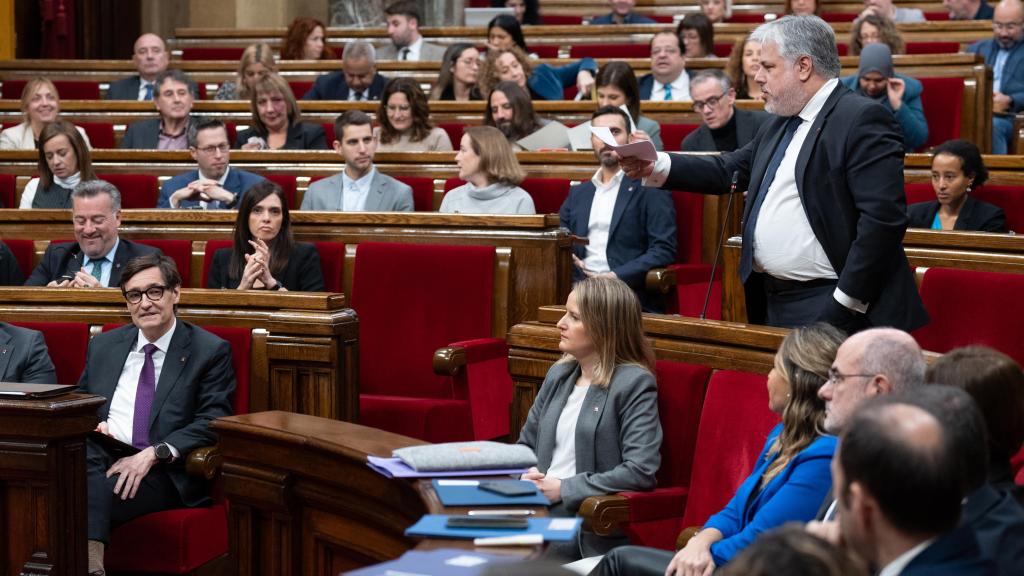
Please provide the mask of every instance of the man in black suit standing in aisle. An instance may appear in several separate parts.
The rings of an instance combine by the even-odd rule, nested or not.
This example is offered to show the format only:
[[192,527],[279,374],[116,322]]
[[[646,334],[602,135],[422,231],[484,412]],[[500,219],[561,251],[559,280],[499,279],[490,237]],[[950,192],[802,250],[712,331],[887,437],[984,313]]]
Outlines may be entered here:
[[216,436],[209,428],[210,421],[231,414],[230,395],[236,386],[229,343],[200,328],[175,318],[182,280],[171,258],[152,253],[129,262],[124,271],[121,286],[133,323],[95,336],[90,344],[86,366],[78,385],[82,392],[103,396],[107,400],[98,413],[100,423],[96,430],[140,450],[133,455],[123,457],[91,439],[87,441],[87,465],[89,574],[103,575],[103,555],[111,529],[132,519],[155,511],[204,505],[210,501],[208,487],[201,479],[187,475],[184,463],[192,450],[215,444]]
[[744,212],[740,275],[745,284],[748,322],[789,328],[823,320],[851,333],[872,326],[891,326],[909,331],[929,322],[901,243],[907,224],[903,178],[903,141],[891,112],[872,101],[857,96],[837,82],[840,68],[833,29],[817,16],[789,16],[760,26],[751,37],[762,43],[761,68],[755,78],[765,93],[767,111],[776,115],[745,148],[712,158],[660,153],[655,163],[633,158],[621,158],[623,168],[630,177],[645,178],[645,185],[718,194],[728,192],[735,174],[739,190],[748,190]]

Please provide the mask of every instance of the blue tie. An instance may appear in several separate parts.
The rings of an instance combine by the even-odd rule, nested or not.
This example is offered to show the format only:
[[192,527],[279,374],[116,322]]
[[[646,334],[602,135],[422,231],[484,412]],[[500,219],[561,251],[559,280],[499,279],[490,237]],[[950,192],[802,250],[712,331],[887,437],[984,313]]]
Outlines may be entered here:
[[770,186],[774,180],[778,169],[797,129],[803,120],[798,116],[793,116],[787,121],[783,135],[779,142],[767,167],[750,212],[743,224],[743,229],[740,268],[741,281],[746,282],[753,269],[753,250],[754,232],[759,212]]
[[673,100],[672,93],[672,89],[671,84],[666,84],[664,87],[664,101],[671,101]]
[[144,86],[145,92],[143,100],[148,101],[152,101],[153,97],[153,92],[154,88],[153,84],[147,83]]

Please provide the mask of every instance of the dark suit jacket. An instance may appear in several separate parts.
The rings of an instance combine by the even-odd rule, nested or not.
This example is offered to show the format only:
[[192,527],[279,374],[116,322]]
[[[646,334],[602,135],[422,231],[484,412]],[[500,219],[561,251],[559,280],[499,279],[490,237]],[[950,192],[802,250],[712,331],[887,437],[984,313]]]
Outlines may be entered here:
[[17,260],[7,245],[0,241],[0,286],[19,286],[23,285],[24,281],[23,273]]
[[[1000,88],[1000,92],[1011,97],[1013,101],[1010,111],[1015,113],[1024,110],[1024,41],[1018,41],[1009,53],[1003,69],[1003,74]],[[965,50],[969,53],[979,54],[983,56],[988,67],[993,68],[1000,49],[999,44],[992,38],[974,43]],[[982,3],[982,10],[989,5]],[[989,6],[990,18],[993,9]]]
[[[166,468],[186,506],[202,505],[208,498],[205,483],[186,474],[185,463],[189,453],[195,449],[215,444],[216,436],[209,428],[209,421],[232,414],[230,396],[235,387],[235,377],[231,361],[231,351],[227,342],[200,328],[178,319],[158,381],[151,411],[149,436],[152,444],[166,442],[178,450],[181,457]],[[89,346],[86,366],[78,385],[81,391],[102,396],[107,400],[99,409],[98,416],[101,421],[107,420],[111,403],[125,362],[140,332],[133,324],[94,336]]]
[[[225,190],[235,193],[239,199],[254,185],[264,180],[264,177],[237,168],[231,167],[223,186]],[[193,170],[168,179],[161,188],[157,208],[171,208],[169,201],[172,194],[178,190],[199,179],[198,170]],[[199,206],[199,200],[185,200],[179,203],[179,208],[184,209],[195,208]],[[210,209],[223,208],[219,205]]]
[[[954,230],[971,231],[1006,232],[1007,228],[1005,215],[1002,209],[994,205],[976,199],[969,195],[966,198],[954,225]],[[934,218],[940,207],[940,203],[936,200],[928,202],[922,202],[908,206],[909,227],[916,228],[931,228]]]
[[[903,174],[903,143],[893,115],[878,103],[857,96],[839,84],[826,100],[802,146],[796,162],[796,180],[800,198],[812,230],[838,276],[838,286],[846,295],[869,304],[867,319],[872,326],[890,326],[910,331],[929,322],[901,243],[907,224]],[[662,188],[712,193],[728,192],[733,172],[739,172],[738,190],[758,190],[777,143],[782,138],[787,118],[773,117],[748,145],[734,152],[713,156],[671,155],[671,173]],[[753,274],[746,286],[748,320],[752,323],[765,322],[766,297],[758,274]],[[832,309],[808,312],[808,320],[835,321],[837,302]],[[744,219],[749,215],[756,194],[750,192],[745,200]]]
[[[346,83],[343,71],[337,71],[320,76],[316,79],[312,88],[303,95],[302,100],[347,100],[349,96],[349,88]],[[377,72],[368,90],[368,100],[378,100],[388,79]]]
[[[751,141],[760,127],[773,116],[760,110],[747,110],[739,108],[734,108],[734,113],[736,124],[737,146],[741,148]],[[702,124],[699,128],[686,136],[682,141],[681,150],[685,152],[716,152],[715,143],[710,130],[706,124]]]
[[[143,120],[135,122],[128,126],[123,138],[119,144],[119,148],[126,149],[158,149],[160,126],[161,120],[158,116],[157,118]],[[196,122],[195,117],[189,116],[189,124],[186,128],[186,133]]]
[[5,322],[0,322],[0,382],[13,382],[47,384],[56,384],[57,380],[54,366],[49,356],[44,338],[41,332],[11,325]]
[[969,527],[962,525],[949,532],[940,536],[909,562],[899,576],[990,576],[996,574],[994,567],[990,562],[982,558],[975,536]]
[[[114,82],[110,84],[105,96],[105,100],[137,100],[141,82],[141,77],[137,74]],[[190,87],[195,99],[199,98],[198,88],[193,84]]]
[[[639,96],[641,100],[650,100],[653,89],[654,78],[652,73],[648,73],[640,78],[638,83],[639,91]],[[686,73],[692,78],[693,74],[691,70],[686,70]]]
[[[302,122],[298,122],[289,126],[288,133],[284,146],[280,150],[319,150],[328,149],[323,127],[318,124]],[[266,139],[266,135],[259,132],[255,126],[237,133],[235,146],[236,150],[248,142],[249,138],[254,137]]]
[[[73,275],[82,268],[84,257],[77,242],[52,243],[48,246],[40,262],[33,271],[29,279],[25,282],[25,286],[43,286],[65,275]],[[159,249],[146,245],[136,243],[121,237],[115,254],[109,280],[109,287],[119,287],[121,271],[126,263],[133,258],[151,253],[160,253]]]
[[[645,276],[650,269],[667,265],[675,262],[677,243],[676,214],[670,193],[659,189],[643,187],[639,181],[623,176],[613,210],[606,253],[610,269],[636,292],[646,310],[661,310],[663,306],[654,295],[648,294],[645,288]],[[561,225],[580,237],[588,237],[590,215],[595,193],[593,181],[588,180],[573,187],[559,211]],[[586,254],[586,246],[574,245],[574,253],[582,260]],[[575,281],[583,278],[578,268],[573,267]]]
[[[284,270],[275,277],[288,291],[303,291],[320,292],[325,291],[325,287],[319,255],[314,245],[307,243],[300,242],[295,244],[295,248]],[[211,289],[220,288],[236,289],[240,282],[240,277],[230,277],[230,258],[234,248],[222,248],[215,251],[206,286]]]
[[1024,567],[1024,510],[1010,493],[998,491],[987,483],[969,495],[962,514],[961,523],[971,528],[977,540],[982,557],[992,561],[996,565],[998,574],[1012,574]]
[[[655,19],[630,11],[623,20],[623,24],[652,24],[656,23]],[[613,13],[609,13],[605,15],[595,17],[590,20],[590,24],[594,25],[607,24],[616,24],[613,18]]]

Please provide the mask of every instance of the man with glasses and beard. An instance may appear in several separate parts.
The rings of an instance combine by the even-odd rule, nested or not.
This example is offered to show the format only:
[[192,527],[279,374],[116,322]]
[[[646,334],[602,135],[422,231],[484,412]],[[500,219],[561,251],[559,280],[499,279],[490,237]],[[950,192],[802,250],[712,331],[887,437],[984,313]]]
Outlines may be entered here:
[[686,136],[682,142],[681,150],[685,152],[731,152],[744,146],[753,139],[761,125],[772,117],[763,111],[739,109],[735,107],[736,94],[727,75],[716,69],[699,72],[690,82],[690,94],[693,101],[693,109],[701,116],[702,122],[700,127]]
[[[561,226],[567,228],[576,236],[589,238],[586,246],[573,246],[574,279],[579,280],[588,276],[608,276],[617,277],[627,283],[637,294],[645,311],[663,311],[664,305],[660,294],[649,293],[645,288],[645,276],[650,269],[665,266],[675,261],[677,247],[675,209],[669,192],[644,186],[638,181],[625,175],[618,165],[618,160],[601,140],[592,135],[591,140],[594,153],[601,165],[591,180],[574,186],[560,209]],[[592,127],[607,127],[618,144],[626,144],[632,129],[628,115],[619,107],[605,106],[595,111],[591,120]]]
[[134,518],[159,510],[206,505],[210,502],[208,483],[186,473],[185,463],[191,450],[216,443],[216,435],[208,428],[211,420],[231,414],[230,396],[236,385],[229,343],[198,327],[176,319],[176,307],[180,294],[181,278],[171,258],[153,254],[130,260],[122,273],[121,288],[133,323],[95,336],[89,346],[86,366],[79,382],[79,391],[103,396],[108,400],[99,410],[97,431],[139,451],[129,456],[91,438],[87,442],[87,471],[89,575],[103,575],[103,554],[112,529]]
[[[1013,129],[1014,115],[1024,110],[1024,6],[1020,0],[1003,0],[996,7],[992,18],[993,38],[977,42],[967,48],[967,52],[983,55],[986,65],[993,70],[993,129],[992,150],[993,154],[1007,154],[1011,141],[1015,138]],[[1018,155],[1024,152],[1017,149]]]

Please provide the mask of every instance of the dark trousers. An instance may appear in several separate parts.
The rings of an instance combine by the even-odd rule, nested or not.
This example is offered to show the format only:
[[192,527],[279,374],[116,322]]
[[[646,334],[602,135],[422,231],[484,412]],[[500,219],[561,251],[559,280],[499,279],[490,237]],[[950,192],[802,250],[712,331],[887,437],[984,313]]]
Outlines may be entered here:
[[88,539],[107,543],[112,529],[135,518],[150,513],[184,506],[176,487],[167,472],[164,464],[155,464],[139,485],[134,498],[125,500],[113,493],[119,474],[106,478],[106,471],[119,459],[97,443],[87,440]]
[[663,576],[675,553],[669,551],[653,548],[638,546],[623,546],[610,551],[601,561],[590,574],[590,576]]
[[814,280],[803,282],[778,279],[766,274],[760,274],[765,294],[765,323],[770,326],[786,328],[794,328],[814,323],[831,304],[834,299],[833,294],[837,285],[837,280]]

